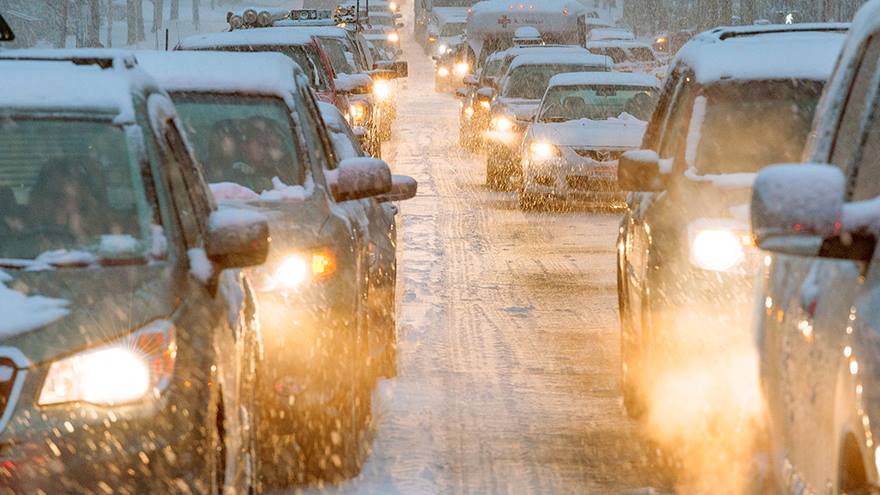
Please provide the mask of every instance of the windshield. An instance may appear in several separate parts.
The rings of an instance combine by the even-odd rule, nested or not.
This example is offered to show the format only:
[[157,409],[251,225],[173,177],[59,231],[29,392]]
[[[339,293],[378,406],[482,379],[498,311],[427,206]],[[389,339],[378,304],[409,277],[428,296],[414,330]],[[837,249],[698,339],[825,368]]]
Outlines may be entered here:
[[353,74],[361,72],[358,67],[355,56],[350,48],[342,40],[335,38],[322,38],[322,45],[333,69],[338,74]]
[[822,89],[820,82],[795,81],[738,84],[734,83],[722,84],[705,91],[704,95],[696,99],[688,140],[699,139],[695,156],[689,160],[700,174],[753,173],[770,164],[796,162],[800,159]]
[[601,120],[616,118],[625,113],[645,122],[649,119],[657,101],[657,94],[655,88],[612,85],[582,85],[578,86],[556,86],[548,90],[539,113],[539,122],[559,122],[582,119]]
[[153,207],[148,205],[139,157],[130,144],[125,129],[106,122],[36,119],[0,118],[0,258],[33,259],[49,250],[87,251],[101,258],[144,257],[151,234],[151,225],[158,224]]
[[287,185],[303,184],[304,166],[294,143],[288,108],[280,99],[265,97],[248,97],[240,95],[210,95],[185,93],[174,95],[175,104],[195,149],[195,154],[204,167],[207,180],[211,183],[232,182],[246,187],[258,193],[273,189],[273,178],[277,178]]
[[502,92],[502,96],[509,98],[540,100],[543,96],[549,84],[550,79],[557,74],[575,72],[592,72],[605,70],[603,66],[589,65],[547,64],[545,65],[525,65],[513,68],[510,72]]
[[280,45],[278,46],[229,46],[210,48],[207,50],[216,51],[253,52],[275,52],[284,54],[290,58],[301,67],[308,77],[310,85],[317,90],[327,90],[329,87],[327,76],[319,54],[314,46],[288,45]]
[[445,37],[456,36],[464,33],[466,25],[465,23],[448,23],[443,25],[439,34],[441,37]]

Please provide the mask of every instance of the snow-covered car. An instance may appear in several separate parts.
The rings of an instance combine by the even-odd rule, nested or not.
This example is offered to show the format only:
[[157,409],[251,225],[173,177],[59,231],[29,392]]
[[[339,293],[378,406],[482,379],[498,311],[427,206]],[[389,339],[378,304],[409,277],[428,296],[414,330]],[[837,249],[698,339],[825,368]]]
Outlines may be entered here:
[[[761,260],[748,232],[748,198],[756,172],[769,164],[795,160],[801,155],[822,89],[832,70],[845,36],[845,28],[838,25],[796,26],[747,26],[706,32],[694,38],[675,58],[639,151],[624,152],[618,164],[618,187],[630,192],[618,240],[618,266],[624,396],[628,411],[635,416],[642,411],[644,393],[652,394],[654,381],[688,360],[680,354],[708,356],[750,347],[748,328],[754,273]],[[713,330],[710,335],[699,331],[709,323]]]
[[434,17],[432,24],[435,28],[435,40],[432,45],[431,56],[441,56],[445,55],[450,51],[463,44],[465,40],[465,30],[467,21],[468,11],[468,7],[434,7],[431,12]]
[[[329,137],[305,73],[288,58],[274,53],[138,52],[139,61],[171,95],[216,200],[261,213],[269,219],[273,243],[266,263],[248,272],[254,283],[265,350],[259,369],[259,416],[261,478],[271,485],[284,484],[292,474],[319,473],[324,477],[351,476],[360,467],[362,447],[360,437],[368,417],[373,380],[368,358],[370,254],[369,221],[360,200],[391,191],[391,175],[386,163],[376,160],[336,164]],[[330,461],[331,455],[342,461],[337,465]],[[298,455],[291,450],[294,444],[301,449]]]
[[[364,214],[369,222],[368,228],[370,240],[374,248],[371,252],[369,281],[370,333],[369,349],[371,361],[378,364],[377,369],[379,375],[389,377],[396,376],[396,352],[397,340],[395,310],[396,304],[397,258],[397,229],[395,217],[399,211],[394,202],[410,199],[417,193],[417,182],[409,176],[393,175],[391,192],[362,200]],[[337,160],[341,161],[366,157],[355,134],[339,111],[326,103],[319,104]]]
[[[261,345],[252,290],[236,268],[263,263],[270,244],[266,217],[249,211],[218,210],[190,152],[172,101],[129,55],[91,50],[84,52],[52,52],[55,61],[0,61],[3,83],[0,99],[0,230],[0,470],[0,484],[7,493],[98,493],[109,487],[127,493],[245,492],[257,488],[253,474],[256,445],[250,421],[254,414],[255,368]],[[40,60],[40,52],[4,52],[4,57]]]
[[614,63],[617,71],[631,72],[656,73],[662,78],[666,74],[657,71],[663,64],[657,57],[649,43],[632,40],[605,40],[588,42],[585,47],[592,53],[610,57]]
[[487,186],[502,187],[507,183],[510,177],[520,175],[520,145],[527,125],[532,121],[551,78],[559,73],[578,72],[606,72],[611,70],[611,62],[607,57],[594,55],[581,48],[581,53],[573,52],[557,52],[550,48],[534,48],[528,54],[515,57],[501,83],[501,90],[494,99],[489,128],[485,135],[487,152],[486,167]]
[[440,92],[450,91],[459,88],[463,83],[464,78],[471,73],[471,66],[467,59],[467,54],[465,51],[465,45],[460,44],[449,47],[442,55],[437,55],[433,56],[435,66],[434,75],[434,85],[435,91]]
[[504,58],[504,52],[498,52],[487,57],[482,68],[477,69],[477,73],[463,77],[464,87],[457,90],[456,95],[461,99],[459,117],[459,145],[469,151],[477,151],[483,148],[483,135],[488,128],[490,121],[491,107],[494,94],[497,90],[497,84],[502,75],[501,70]]
[[551,79],[534,121],[526,131],[521,149],[523,178],[519,195],[520,208],[526,209],[547,207],[552,200],[571,200],[580,199],[607,205],[621,202],[623,195],[616,187],[617,161],[622,152],[640,147],[646,124],[655,106],[660,84],[656,78],[640,74],[609,72],[562,73]]
[[755,180],[751,205],[752,234],[766,255],[753,304],[760,359],[760,381],[766,402],[770,436],[770,471],[776,493],[870,493],[880,486],[880,320],[880,274],[876,246],[880,230],[880,127],[875,110],[880,106],[877,83],[880,60],[880,1],[866,3],[855,19],[837,68],[819,104],[811,138],[803,156],[809,163],[768,167]]
[[610,27],[606,28],[595,28],[591,30],[587,38],[587,42],[607,41],[616,40],[623,40],[632,41],[636,40],[635,34],[630,30],[622,28],[615,28]]

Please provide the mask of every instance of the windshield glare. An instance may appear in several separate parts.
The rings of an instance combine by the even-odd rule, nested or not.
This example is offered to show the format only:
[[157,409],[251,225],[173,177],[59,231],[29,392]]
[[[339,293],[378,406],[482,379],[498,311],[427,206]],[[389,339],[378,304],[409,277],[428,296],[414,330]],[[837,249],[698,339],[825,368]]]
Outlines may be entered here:
[[548,89],[539,114],[539,122],[559,122],[582,119],[601,120],[616,118],[625,113],[645,122],[649,119],[657,101],[655,88],[613,85],[582,85],[578,86],[558,86]]
[[[723,84],[705,91],[703,96],[696,100],[690,135],[699,136],[694,165],[699,174],[753,173],[770,164],[796,162],[800,159],[822,89],[822,83],[809,81],[780,81],[776,82],[741,84]],[[700,106],[705,106],[705,112],[700,111]]]
[[147,203],[139,158],[130,146],[124,129],[106,122],[13,118],[0,119],[0,258],[32,259],[49,250],[88,251],[103,257],[143,257],[151,231],[150,226],[157,223],[153,208]]
[[267,97],[247,97],[240,95],[202,95],[186,93],[173,96],[175,104],[195,149],[195,154],[204,167],[206,179],[211,183],[232,182],[246,187],[258,193],[272,189],[274,176],[288,186],[302,184],[304,176],[303,164],[295,146],[287,107],[281,100]]
[[509,98],[540,100],[543,96],[549,84],[550,79],[557,74],[576,72],[588,72],[605,71],[604,67],[588,65],[548,64],[546,65],[525,65],[513,68],[510,72],[502,92],[502,96]]

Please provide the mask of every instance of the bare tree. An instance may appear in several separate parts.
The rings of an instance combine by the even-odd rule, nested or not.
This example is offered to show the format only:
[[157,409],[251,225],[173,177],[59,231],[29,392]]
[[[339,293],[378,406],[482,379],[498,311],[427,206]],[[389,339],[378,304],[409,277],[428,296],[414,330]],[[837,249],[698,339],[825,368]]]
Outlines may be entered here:
[[113,0],[106,0],[107,16],[107,36],[106,47],[112,47],[113,43],[112,40],[113,34],[114,12]]
[[86,36],[86,45],[92,47],[97,47],[101,45],[100,40],[101,15],[100,0],[88,0],[89,14]]
[[139,43],[145,39],[145,34],[143,12],[143,0],[136,0],[137,5],[136,9],[137,21],[137,35]]
[[196,30],[198,30],[200,26],[200,0],[192,0],[192,16],[193,24]]
[[62,48],[66,46],[69,17],[69,7],[68,0],[60,0],[60,10],[59,21],[60,25],[59,34],[59,39],[57,43],[57,46]]
[[153,7],[153,16],[151,32],[156,32],[162,29],[163,19],[164,0],[151,0]]
[[127,37],[127,41],[129,45],[134,45],[139,41],[138,36],[137,24],[139,16],[137,12],[140,3],[139,0],[126,0]]
[[177,20],[179,17],[179,7],[180,3],[179,0],[170,0],[170,19],[173,20]]

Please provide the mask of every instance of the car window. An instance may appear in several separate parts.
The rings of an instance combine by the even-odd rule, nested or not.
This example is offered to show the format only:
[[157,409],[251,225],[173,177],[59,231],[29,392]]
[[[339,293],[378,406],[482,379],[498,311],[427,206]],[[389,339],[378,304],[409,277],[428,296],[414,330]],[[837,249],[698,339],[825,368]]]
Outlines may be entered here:
[[197,158],[203,165],[208,183],[232,182],[246,187],[258,193],[273,188],[275,178],[288,185],[301,185],[304,179],[304,164],[294,139],[288,108],[282,100],[276,98],[236,95],[177,93],[173,98],[188,135],[193,142]]
[[539,122],[560,122],[583,119],[600,120],[629,116],[645,121],[649,118],[656,102],[656,92],[655,88],[615,85],[580,85],[576,86],[555,86],[550,88],[544,98],[539,114]]
[[513,68],[510,72],[502,92],[502,96],[509,98],[538,100],[542,98],[549,84],[550,79],[557,74],[575,72],[588,72],[605,71],[604,66],[584,64],[543,64],[541,65],[525,65]]
[[868,43],[851,87],[841,120],[838,126],[837,133],[831,156],[831,163],[843,169],[850,166],[854,154],[858,147],[859,132],[863,111],[866,107],[866,103],[872,79],[878,68],[878,59],[880,59],[880,36],[873,36]]
[[[308,150],[311,159],[315,164],[324,169],[332,169],[335,165],[335,159],[329,150],[329,146],[324,134],[322,125],[319,115],[318,107],[311,94],[301,87],[293,96],[296,101],[297,115],[300,120],[302,129],[308,146]],[[316,177],[320,181],[322,177]]]
[[693,103],[694,90],[696,85],[691,76],[686,76],[682,81],[673,98],[672,103],[664,124],[661,124],[663,129],[658,151],[660,157],[665,159],[674,158],[688,124],[690,117],[690,108]]
[[148,193],[138,144],[131,141],[139,132],[131,132],[110,122],[7,117],[0,120],[0,198],[0,258],[17,258],[32,259],[49,250],[87,251],[105,258],[144,256],[149,249],[151,226],[160,224],[153,195]]
[[334,38],[322,38],[322,45],[333,69],[338,74],[354,74],[359,72],[355,56],[352,50],[342,40]]
[[203,229],[199,217],[199,211],[198,202],[194,200],[193,195],[198,193],[196,188],[187,180],[184,170],[188,161],[185,157],[185,145],[181,139],[180,134],[172,120],[167,120],[162,133],[163,145],[170,160],[166,165],[166,169],[173,199],[176,209],[178,219],[187,247],[199,247],[203,238]]
[[870,121],[866,130],[865,143],[856,158],[858,162],[854,168],[855,182],[852,196],[852,200],[857,201],[867,200],[880,196],[880,120],[877,113],[880,112],[880,95],[875,91],[874,104],[870,111]]
[[666,82],[661,89],[655,110],[650,119],[643,140],[642,147],[648,149],[658,149],[659,144],[659,140],[663,130],[663,126],[671,109],[671,104],[674,100],[675,95],[682,77],[682,71],[674,71],[668,78]]

